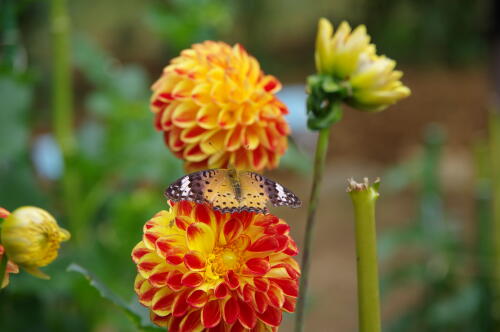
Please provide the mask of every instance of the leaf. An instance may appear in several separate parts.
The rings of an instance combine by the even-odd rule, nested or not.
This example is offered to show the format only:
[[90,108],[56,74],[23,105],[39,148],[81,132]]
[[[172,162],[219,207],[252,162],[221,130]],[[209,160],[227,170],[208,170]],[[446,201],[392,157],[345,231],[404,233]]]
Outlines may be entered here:
[[92,287],[96,289],[103,298],[106,299],[118,307],[127,314],[127,315],[134,323],[140,331],[149,332],[158,332],[160,331],[165,332],[165,328],[160,328],[153,325],[149,320],[149,316],[146,309],[134,302],[128,303],[112,291],[92,274],[87,270],[81,266],[75,263],[68,265],[67,272],[76,272],[84,276],[89,282]]

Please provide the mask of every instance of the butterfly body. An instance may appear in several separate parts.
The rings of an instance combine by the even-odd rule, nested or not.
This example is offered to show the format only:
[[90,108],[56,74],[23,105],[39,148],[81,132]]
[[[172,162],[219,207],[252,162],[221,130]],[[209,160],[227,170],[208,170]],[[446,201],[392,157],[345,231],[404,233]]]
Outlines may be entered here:
[[266,204],[270,202],[275,206],[282,206],[299,207],[301,203],[299,198],[281,185],[257,173],[246,171],[241,171],[234,169],[210,169],[189,174],[179,179],[166,189],[165,194],[172,201],[188,200],[200,203],[207,203],[212,205],[214,209],[224,212],[251,211],[252,212],[267,212]]

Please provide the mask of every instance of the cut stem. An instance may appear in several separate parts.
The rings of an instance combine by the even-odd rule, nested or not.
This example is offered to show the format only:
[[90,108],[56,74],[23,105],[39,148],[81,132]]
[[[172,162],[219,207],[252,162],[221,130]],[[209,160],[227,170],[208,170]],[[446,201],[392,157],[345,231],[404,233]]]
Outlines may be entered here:
[[375,205],[378,194],[378,181],[369,186],[367,178],[364,183],[360,184],[350,180],[348,190],[353,202],[355,217],[355,225],[357,268],[358,300],[358,310],[359,332],[377,332],[381,331],[379,288],[376,240]]
[[314,170],[312,187],[309,202],[307,213],[307,217],[304,242],[303,246],[302,255],[300,290],[297,306],[295,326],[295,332],[302,332],[304,328],[305,305],[307,300],[308,282],[310,266],[310,260],[315,223],[315,217],[319,198],[320,186],[323,175],[325,162],[328,146],[330,132],[330,128],[325,128],[320,130],[317,142],[314,165]]

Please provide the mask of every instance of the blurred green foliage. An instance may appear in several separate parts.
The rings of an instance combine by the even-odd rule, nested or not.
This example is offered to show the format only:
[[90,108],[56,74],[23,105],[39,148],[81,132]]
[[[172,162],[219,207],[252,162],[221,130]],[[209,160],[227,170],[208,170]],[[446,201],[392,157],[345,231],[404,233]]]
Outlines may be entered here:
[[[407,226],[383,233],[379,243],[380,258],[388,263],[390,267],[389,272],[382,277],[382,294],[386,296],[395,290],[408,289],[418,289],[420,295],[415,303],[407,307],[398,318],[386,325],[388,331],[420,331],[438,332],[452,331],[476,332],[493,331],[490,272],[488,267],[491,263],[491,255],[488,247],[491,246],[491,240],[484,228],[490,223],[488,189],[484,187],[486,165],[484,154],[480,154],[477,165],[480,176],[477,190],[478,222],[478,237],[472,247],[465,244],[463,231],[453,226],[457,224],[443,206],[440,171],[440,164],[444,139],[442,128],[429,124],[424,137],[424,152],[421,158],[391,170],[386,177],[389,185],[400,190],[409,185],[418,184],[420,203],[415,219]],[[402,178],[411,180],[404,183]]]

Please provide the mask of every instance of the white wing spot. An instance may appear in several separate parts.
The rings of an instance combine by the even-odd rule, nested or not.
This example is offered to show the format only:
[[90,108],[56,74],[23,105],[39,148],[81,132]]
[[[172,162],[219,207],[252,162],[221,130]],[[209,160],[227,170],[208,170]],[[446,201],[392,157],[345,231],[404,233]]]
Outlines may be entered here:
[[278,195],[279,198],[282,199],[282,200],[287,198],[287,196],[285,192],[283,187],[279,184],[276,183],[276,188]]

